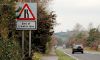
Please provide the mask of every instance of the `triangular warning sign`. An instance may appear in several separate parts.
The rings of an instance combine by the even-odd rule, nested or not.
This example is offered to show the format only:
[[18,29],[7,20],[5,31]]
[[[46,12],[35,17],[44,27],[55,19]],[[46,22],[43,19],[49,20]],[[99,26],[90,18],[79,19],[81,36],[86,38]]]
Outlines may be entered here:
[[[18,20],[36,20],[36,19],[32,11],[28,5],[29,4],[24,4],[23,8],[22,9],[19,14],[19,18],[16,19]],[[23,15],[23,17],[20,16]]]

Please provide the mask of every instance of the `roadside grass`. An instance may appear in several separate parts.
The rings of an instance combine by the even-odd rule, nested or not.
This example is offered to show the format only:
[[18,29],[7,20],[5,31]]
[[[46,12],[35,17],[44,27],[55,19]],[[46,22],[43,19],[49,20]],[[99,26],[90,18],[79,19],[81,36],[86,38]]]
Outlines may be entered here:
[[42,55],[43,54],[37,52],[33,53],[35,55],[32,56],[32,60],[41,60]]
[[72,58],[65,54],[61,51],[59,50],[57,50],[55,51],[58,57],[58,60],[76,60]]
[[84,50],[88,51],[92,51],[97,52],[98,51],[99,53],[100,49],[96,50],[93,49],[89,47],[85,47]]

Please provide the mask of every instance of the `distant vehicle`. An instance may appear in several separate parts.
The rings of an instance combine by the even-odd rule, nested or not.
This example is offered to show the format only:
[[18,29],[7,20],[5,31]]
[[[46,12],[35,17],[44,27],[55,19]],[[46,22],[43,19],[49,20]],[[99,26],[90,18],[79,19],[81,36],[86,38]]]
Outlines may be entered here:
[[65,43],[64,45],[63,43],[63,49],[67,48],[66,47]]
[[84,51],[83,46],[82,44],[74,44],[72,47],[72,54],[74,54],[76,52],[81,52],[83,54],[84,53],[83,49]]

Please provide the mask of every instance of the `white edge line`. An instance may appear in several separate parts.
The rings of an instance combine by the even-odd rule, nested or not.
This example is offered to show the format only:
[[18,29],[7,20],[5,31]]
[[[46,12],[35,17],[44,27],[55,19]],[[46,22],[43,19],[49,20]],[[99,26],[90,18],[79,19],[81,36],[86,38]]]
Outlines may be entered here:
[[80,60],[79,59],[65,52],[64,51],[65,54],[71,57],[76,60]]

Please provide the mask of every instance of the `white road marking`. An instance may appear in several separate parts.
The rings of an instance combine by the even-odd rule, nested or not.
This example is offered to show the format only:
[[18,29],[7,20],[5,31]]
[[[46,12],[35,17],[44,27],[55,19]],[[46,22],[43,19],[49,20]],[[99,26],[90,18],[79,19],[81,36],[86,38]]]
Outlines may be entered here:
[[91,52],[85,51],[86,53],[93,54],[100,54],[100,52]]
[[80,60],[79,59],[65,52],[64,51],[65,54],[71,57],[76,60]]
[[[63,51],[65,50],[62,50],[65,54],[71,57],[76,60],[80,60],[79,59],[71,55],[66,52]],[[61,49],[63,48],[59,48],[57,49]]]

